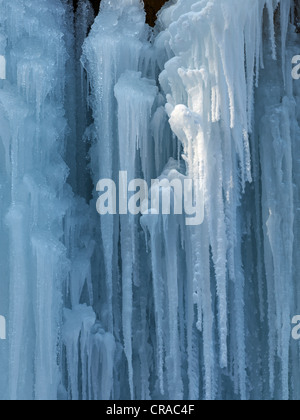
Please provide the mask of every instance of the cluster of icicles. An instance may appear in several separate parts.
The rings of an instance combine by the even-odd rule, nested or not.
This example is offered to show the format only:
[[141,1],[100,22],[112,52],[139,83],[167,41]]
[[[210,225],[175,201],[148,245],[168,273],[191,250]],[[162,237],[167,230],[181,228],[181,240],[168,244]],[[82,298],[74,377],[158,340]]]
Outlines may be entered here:
[[[102,0],[99,16],[95,20],[89,0],[80,0],[74,19],[72,6],[66,0],[0,0],[0,55],[6,55],[7,80],[0,82],[0,311],[8,320],[8,340],[0,343],[0,399],[298,399],[300,395],[300,367],[299,346],[291,340],[291,318],[300,308],[300,289],[297,283],[299,263],[300,150],[296,143],[300,135],[300,85],[291,78],[291,59],[297,52],[293,0],[170,0],[160,12],[154,31],[145,22],[145,12],[141,0]],[[197,179],[204,195],[205,217],[202,226],[186,226],[184,215],[98,215],[96,209],[96,184],[101,179],[118,180],[119,171],[127,171],[128,179]]]

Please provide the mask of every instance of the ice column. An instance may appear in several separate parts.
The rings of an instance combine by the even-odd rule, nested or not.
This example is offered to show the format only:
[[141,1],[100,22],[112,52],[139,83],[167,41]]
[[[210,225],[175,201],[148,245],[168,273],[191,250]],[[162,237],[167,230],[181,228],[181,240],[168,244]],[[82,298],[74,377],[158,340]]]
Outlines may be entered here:
[[7,63],[7,78],[0,87],[1,208],[1,244],[2,266],[1,293],[5,298],[8,320],[8,358],[5,375],[7,380],[5,389],[1,389],[1,398],[14,399],[56,399],[60,376],[58,364],[60,326],[61,322],[62,286],[65,280],[68,267],[63,239],[63,218],[69,203],[65,185],[68,170],[62,158],[66,125],[63,106],[64,102],[65,65],[67,57],[64,39],[66,7],[61,1],[34,0],[30,2],[16,0],[12,2],[0,1],[1,50],[4,42],[4,51]]
[[[188,177],[199,179],[205,198],[205,222],[198,230],[185,229],[185,261],[193,267],[188,274],[193,277],[188,294],[193,294],[198,311],[197,333],[193,320],[189,328],[189,343],[197,342],[200,334],[203,351],[205,398],[215,398],[221,390],[216,389],[216,379],[221,371],[226,377],[228,369],[232,374],[235,394],[244,399],[248,397],[246,373],[247,361],[245,328],[249,309],[245,304],[245,279],[244,264],[246,264],[244,233],[247,225],[247,213],[243,203],[249,195],[249,184],[253,179],[249,136],[257,122],[253,119],[254,97],[254,83],[259,84],[259,74],[264,54],[274,59],[279,55],[274,25],[274,13],[279,2],[251,1],[242,3],[238,1],[178,1],[161,11],[158,27],[164,30],[156,37],[154,45],[159,66],[164,69],[160,76],[160,83],[166,95],[171,128],[183,145]],[[277,352],[282,361],[282,397],[287,398],[288,356],[290,328],[288,323],[290,303],[293,231],[293,206],[291,157],[289,153],[291,145],[283,149],[278,146],[275,152],[280,166],[284,159],[286,173],[278,181],[285,191],[285,200],[279,211],[266,203],[268,217],[264,216],[262,221],[265,234],[261,241],[265,246],[265,259],[269,257],[269,262],[266,266],[267,277],[277,279],[269,285],[269,311],[276,316],[277,328],[269,326],[270,331],[281,330],[274,348],[274,339],[270,341],[270,354]],[[284,109],[273,127],[275,131],[278,123],[276,138],[281,135],[290,138],[289,123],[294,117],[290,102],[286,97]],[[286,74],[284,52],[287,35],[290,1],[281,5],[279,10],[282,48],[281,55],[285,79]],[[277,168],[272,176],[267,167],[273,163],[268,154],[267,161],[260,162],[266,175],[262,182],[267,195],[271,193],[271,185],[265,185],[265,179],[272,183],[273,191],[278,191],[273,182]],[[194,383],[199,366],[193,364],[193,357],[191,352],[188,358],[189,368],[189,395],[194,397]],[[166,274],[170,272],[168,261],[160,258],[161,248],[152,244],[152,255],[153,267],[165,265]],[[280,235],[285,244],[284,251],[277,240],[271,238],[276,231],[283,220],[287,227],[282,226]],[[260,292],[260,308],[263,313],[263,284],[259,284]],[[165,249],[172,249],[174,238],[170,235]],[[263,49],[263,38],[270,39],[267,51]],[[271,359],[269,376],[274,376],[274,363]],[[212,348],[213,337],[216,333],[218,345]],[[218,309],[213,316],[211,304],[217,304]],[[158,226],[149,233],[156,237]],[[275,266],[270,269],[271,260],[276,261]],[[163,66],[163,57],[169,58]],[[267,29],[263,32],[262,21]],[[290,278],[290,286],[285,282]],[[274,288],[277,298],[273,298]],[[218,361],[213,355],[218,354]]]
[[[145,15],[141,3],[137,0],[127,0],[121,3],[115,0],[111,1],[103,0],[101,4],[101,10],[84,45],[83,63],[87,70],[92,89],[91,103],[94,120],[94,137],[96,141],[92,150],[92,168],[95,185],[102,179],[117,179],[116,175],[119,169],[118,130],[118,122],[116,116],[116,100],[114,94],[114,87],[122,73],[127,70],[137,71],[139,67],[140,54],[147,35],[145,23]],[[101,217],[101,234],[105,264],[108,313],[107,327],[111,333],[114,329],[113,293],[118,276],[118,257],[117,253],[118,247],[118,217]]]

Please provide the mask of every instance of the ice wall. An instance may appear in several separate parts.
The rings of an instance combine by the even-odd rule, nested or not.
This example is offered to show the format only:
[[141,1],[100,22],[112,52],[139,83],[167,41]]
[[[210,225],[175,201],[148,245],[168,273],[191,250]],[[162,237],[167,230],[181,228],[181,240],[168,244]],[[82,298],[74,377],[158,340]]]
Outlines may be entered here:
[[[299,346],[291,340],[291,317],[299,311],[300,291],[297,281],[299,266],[299,182],[300,86],[291,77],[291,62],[299,43],[292,21],[293,2],[289,0],[173,0],[164,5],[153,32],[146,23],[143,5],[139,0],[102,0],[100,12],[89,32],[94,16],[88,0],[80,0],[75,17],[70,4],[63,0],[0,0],[0,55],[5,55],[7,79],[0,82],[0,313],[7,318],[8,339],[0,342],[0,399],[261,399],[298,399],[300,394],[299,365]],[[131,215],[122,207],[117,215],[99,216],[96,211],[98,181],[106,177],[126,186],[132,179],[159,179],[162,187],[152,186],[151,193],[177,194],[167,187],[167,181],[197,179],[196,197],[204,197],[205,221],[199,226],[188,226],[184,215],[154,215],[152,209],[141,215]]]
[[[297,53],[293,26],[289,27],[291,1],[179,1],[167,3],[159,16],[154,35],[147,40],[140,2],[102,2],[102,10],[84,46],[84,61],[91,83],[96,142],[93,148],[93,173],[98,177],[112,177],[117,181],[118,170],[126,170],[131,178],[141,174],[148,180],[150,176],[159,177],[169,157],[182,153],[182,162],[168,165],[160,178],[182,177],[181,172],[194,179],[199,179],[205,202],[205,221],[200,227],[185,227],[180,218],[144,215],[142,225],[146,233],[148,252],[148,269],[139,272],[137,250],[144,259],[143,246],[138,237],[139,221],[127,216],[101,219],[102,250],[105,262],[109,311],[117,317],[109,323],[116,323],[122,330],[120,337],[126,358],[130,397],[173,398],[296,398],[298,381],[289,387],[297,354],[290,341],[290,318],[295,306],[293,299],[296,276],[292,269],[296,264],[297,252],[294,246],[295,228],[295,182],[299,167],[293,152],[299,128],[294,104],[296,92],[290,74],[291,57]],[[149,334],[148,342],[152,351],[145,366],[135,345],[136,330]],[[145,286],[147,298],[143,301],[147,312],[156,315],[147,322],[147,328],[138,313]],[[145,78],[155,79],[159,89],[158,100],[150,99],[149,83]],[[160,136],[169,125],[181,145],[177,147],[171,136]],[[143,133],[151,119],[151,138]],[[117,289],[121,297],[116,307],[113,298]],[[138,23],[134,32],[132,26],[133,15]],[[139,393],[147,383],[147,394]],[[144,108],[149,97],[151,108]],[[140,367],[146,375],[139,376]]]
[[7,80],[3,82],[0,91],[1,203],[1,300],[5,308],[9,326],[8,357],[1,358],[0,364],[6,363],[4,379],[0,381],[1,398],[16,399],[56,399],[60,376],[57,360],[57,350],[61,320],[62,285],[66,276],[67,265],[66,250],[62,242],[63,234],[63,217],[70,202],[65,184],[68,169],[62,158],[66,121],[64,117],[64,88],[67,53],[63,37],[65,28],[65,8],[60,1],[36,1],[28,2],[17,0],[10,2],[0,1],[1,38],[5,40],[5,55],[7,63]]
[[[167,96],[167,106],[171,127],[183,144],[188,174],[202,180],[205,193],[206,218],[198,235],[188,234],[191,245],[194,286],[194,293],[198,298],[198,327],[202,335],[205,394],[206,398],[222,397],[222,391],[216,387],[218,374],[227,376],[226,369],[232,372],[236,395],[243,399],[251,397],[251,391],[247,386],[248,347],[256,341],[246,335],[252,305],[260,310],[260,321],[269,312],[269,324],[264,327],[269,333],[269,367],[259,366],[270,380],[269,389],[261,391],[274,397],[274,382],[276,374],[278,397],[289,398],[288,379],[289,375],[290,313],[293,291],[293,233],[294,223],[292,144],[290,121],[295,124],[296,116],[293,112],[293,89],[290,74],[291,50],[286,55],[286,38],[291,2],[281,2],[275,34],[273,17],[278,2],[217,2],[178,2],[161,12],[160,25],[167,28],[156,40],[159,49],[170,48],[175,55],[165,65],[159,80]],[[251,255],[252,263],[259,268],[253,273],[249,273],[249,249],[245,246],[251,237],[251,229],[261,229],[265,230],[256,243],[259,262]],[[250,221],[256,206],[244,207],[251,194],[248,188],[255,174],[257,210],[263,205],[262,220]],[[263,104],[273,114],[293,113],[275,129],[272,122],[272,131],[266,119],[260,122]],[[260,163],[251,158],[251,152],[255,155],[258,139],[253,135],[251,150],[250,140],[253,127],[263,126],[263,148],[257,156]],[[201,286],[209,274],[200,271],[210,266],[209,258],[213,261],[216,292],[208,285],[206,297]],[[245,293],[245,280],[249,283],[252,276],[259,281],[251,286],[258,290],[259,298],[251,304]],[[264,74],[276,74],[272,87],[259,74],[263,60],[271,61],[272,65]],[[277,89],[284,98],[283,105],[276,105],[276,99],[266,91]],[[213,353],[219,358],[211,361],[211,344],[214,333],[219,338]],[[211,294],[215,295],[218,310],[213,319],[211,313]],[[202,330],[206,317],[210,320],[208,337]],[[257,92],[256,107],[259,111],[253,118],[254,92]],[[271,156],[268,140],[274,145],[276,158]],[[253,163],[262,167],[262,174],[256,173]],[[274,375],[276,356],[281,367]],[[263,281],[261,269],[266,271],[267,285]],[[195,385],[190,381],[190,396],[195,390]],[[279,151],[275,144],[284,141],[284,145]],[[189,13],[181,13],[186,7],[191,9]],[[264,268],[262,269],[261,252],[263,252]],[[265,287],[268,294],[267,300],[263,295]],[[257,319],[259,329],[264,325]],[[282,170],[282,178],[275,182]],[[281,196],[279,183],[284,190]],[[259,89],[254,91],[254,81]],[[264,252],[258,247],[261,242]],[[267,95],[270,100],[265,104]]]
[[[0,379],[0,398],[18,400],[67,398],[67,381],[62,379],[69,376],[63,372],[63,361],[67,359],[62,330],[64,305],[70,310],[75,307],[75,317],[93,345],[97,345],[89,336],[91,326],[87,320],[92,319],[91,308],[79,306],[82,290],[86,287],[91,297],[91,259],[94,247],[88,214],[89,210],[82,197],[75,198],[66,178],[76,191],[76,174],[79,170],[78,161],[86,154],[76,149],[76,112],[76,75],[74,70],[75,57],[72,52],[75,45],[72,25],[73,11],[66,2],[40,0],[29,2],[18,0],[11,2],[4,0],[0,2],[0,28],[1,52],[6,58],[6,80],[1,81],[0,95],[1,201],[1,243],[1,309],[8,322],[8,340],[1,343]],[[81,30],[87,32],[87,23],[84,27],[85,10],[81,11]],[[96,330],[92,336],[100,343],[100,336]],[[78,129],[87,124],[78,119]],[[74,328],[73,334],[74,340],[78,331]],[[110,340],[103,336],[104,344]],[[65,160],[72,163],[69,169]],[[66,320],[71,317],[66,310]],[[83,42],[83,35],[76,37]],[[66,156],[69,150],[75,151]],[[104,390],[109,390],[105,383]],[[88,303],[92,304],[92,296]]]

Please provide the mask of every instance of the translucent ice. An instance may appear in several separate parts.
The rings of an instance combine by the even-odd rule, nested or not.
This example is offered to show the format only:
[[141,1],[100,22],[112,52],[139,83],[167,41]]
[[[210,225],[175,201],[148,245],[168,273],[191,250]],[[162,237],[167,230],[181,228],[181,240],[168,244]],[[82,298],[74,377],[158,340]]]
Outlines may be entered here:
[[[300,399],[299,346],[291,340],[291,319],[299,311],[300,293],[299,283],[300,133],[300,83],[291,77],[293,57],[298,55],[299,38],[294,25],[299,6],[291,0],[169,0],[160,12],[153,31],[145,22],[146,15],[141,0],[103,0],[96,21],[89,0],[79,0],[76,12],[66,0],[0,0],[0,324],[6,318],[7,340],[0,340],[0,399],[71,399],[75,400],[120,399]],[[96,213],[97,186],[100,179],[110,179],[124,193],[132,180],[149,185],[149,200],[135,204],[143,210],[143,215],[128,214],[126,203],[133,196],[118,196],[119,214],[100,216]],[[178,198],[181,184],[189,180],[195,183],[194,201],[201,197],[204,203],[204,222],[196,227],[188,224],[184,214],[160,214],[151,196]],[[171,181],[178,181],[179,189],[169,187]]]

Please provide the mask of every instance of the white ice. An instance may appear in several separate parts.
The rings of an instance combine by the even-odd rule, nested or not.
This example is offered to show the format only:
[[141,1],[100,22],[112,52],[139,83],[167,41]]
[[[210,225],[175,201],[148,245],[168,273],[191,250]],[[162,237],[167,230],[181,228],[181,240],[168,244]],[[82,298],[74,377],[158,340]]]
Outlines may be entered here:
[[[291,318],[300,310],[299,257],[300,159],[298,141],[300,133],[300,83],[291,77],[293,56],[299,55],[299,34],[295,34],[293,0],[169,0],[160,12],[154,31],[145,22],[145,12],[141,0],[102,0],[99,14],[95,19],[89,0],[80,0],[76,13],[65,0],[0,0],[0,316],[7,320],[7,340],[0,340],[0,399],[71,399],[75,400],[120,399],[300,399],[299,346],[291,340]],[[160,180],[164,186],[169,181],[197,180],[196,196],[204,199],[204,223],[189,227],[183,215],[154,214],[150,209],[142,215],[117,214],[99,217],[96,210],[98,180],[108,178],[118,182],[120,171],[127,171],[127,179]],[[170,194],[169,188],[153,187],[150,194]]]

